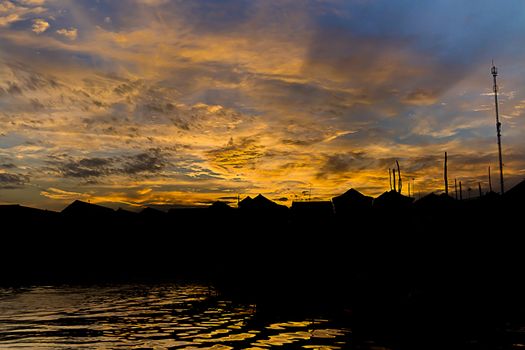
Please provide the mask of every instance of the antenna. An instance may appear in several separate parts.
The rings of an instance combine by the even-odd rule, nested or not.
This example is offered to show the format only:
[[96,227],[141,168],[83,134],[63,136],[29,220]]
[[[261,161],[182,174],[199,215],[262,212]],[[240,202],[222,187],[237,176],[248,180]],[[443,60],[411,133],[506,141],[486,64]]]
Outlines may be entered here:
[[503,166],[502,156],[501,135],[501,123],[499,119],[498,96],[498,91],[497,80],[496,78],[498,74],[497,68],[495,66],[492,60],[492,65],[491,72],[493,79],[494,84],[493,87],[495,102],[496,124],[497,134],[498,148],[499,156],[500,178],[500,182],[501,194],[504,194],[504,189]]

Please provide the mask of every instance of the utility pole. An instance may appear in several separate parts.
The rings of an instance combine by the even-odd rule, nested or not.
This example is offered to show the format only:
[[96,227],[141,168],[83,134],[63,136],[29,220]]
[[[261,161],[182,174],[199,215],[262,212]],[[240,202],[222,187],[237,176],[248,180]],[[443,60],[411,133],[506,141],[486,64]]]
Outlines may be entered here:
[[444,175],[445,193],[447,197],[448,195],[448,180],[447,157],[447,152],[445,152],[444,169]]
[[481,199],[482,195],[482,191],[481,184],[479,181],[478,184],[479,196]]
[[500,178],[500,184],[501,194],[504,195],[504,189],[503,166],[502,156],[501,135],[501,123],[499,119],[498,96],[498,89],[497,82],[496,78],[498,74],[497,69],[492,61],[492,66],[491,71],[493,78],[494,83],[493,87],[495,102],[496,123],[497,135],[498,148],[499,156]]
[[398,172],[398,191],[401,195],[402,191],[402,180],[400,170],[399,162],[396,159],[396,163]]
[[491,173],[491,169],[489,165],[488,169],[488,173],[489,187],[489,192],[492,192],[492,188]]
[[396,168],[392,169],[393,179],[393,189],[396,193],[397,192],[396,185],[396,174],[395,169]]

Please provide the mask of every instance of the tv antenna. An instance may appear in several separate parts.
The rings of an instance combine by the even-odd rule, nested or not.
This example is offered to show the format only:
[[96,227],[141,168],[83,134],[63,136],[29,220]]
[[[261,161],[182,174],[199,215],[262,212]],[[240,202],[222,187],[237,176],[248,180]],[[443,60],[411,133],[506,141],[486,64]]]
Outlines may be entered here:
[[498,96],[498,90],[497,81],[496,76],[497,78],[498,73],[497,69],[494,64],[494,61],[492,61],[492,66],[491,71],[493,78],[494,83],[493,87],[495,102],[496,124],[497,133],[497,137],[499,157],[500,179],[500,184],[501,194],[504,195],[504,188],[503,167],[502,155],[501,136],[501,123],[499,119]]

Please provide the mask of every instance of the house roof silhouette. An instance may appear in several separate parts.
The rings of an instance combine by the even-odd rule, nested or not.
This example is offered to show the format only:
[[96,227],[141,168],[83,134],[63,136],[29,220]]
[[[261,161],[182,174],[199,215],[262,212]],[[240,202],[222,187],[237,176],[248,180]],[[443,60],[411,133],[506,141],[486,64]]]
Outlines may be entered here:
[[242,210],[258,211],[279,210],[283,211],[288,209],[288,207],[276,203],[270,200],[261,194],[258,194],[255,198],[247,197],[239,202],[239,208]]
[[106,216],[114,214],[115,211],[113,209],[98,205],[81,201],[80,200],[76,200],[61,211],[62,214],[69,216]]
[[352,188],[347,191],[341,195],[332,198],[336,213],[346,211],[359,210],[368,209],[372,207],[373,197],[367,196]]
[[407,207],[414,201],[414,198],[408,197],[401,194],[396,191],[392,190],[383,193],[373,201],[373,208],[380,209],[399,209]]

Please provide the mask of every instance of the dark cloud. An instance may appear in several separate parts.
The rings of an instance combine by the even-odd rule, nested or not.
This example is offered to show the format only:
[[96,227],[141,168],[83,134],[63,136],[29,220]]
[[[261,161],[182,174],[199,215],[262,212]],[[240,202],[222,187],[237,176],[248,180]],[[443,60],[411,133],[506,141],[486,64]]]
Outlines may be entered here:
[[4,173],[0,173],[0,189],[17,189],[22,187],[29,182],[29,177],[24,175],[16,174]]
[[212,162],[218,166],[225,169],[241,169],[247,167],[254,167],[256,161],[264,156],[264,147],[258,144],[256,139],[252,138],[241,138],[238,142],[231,138],[227,145],[223,147],[209,151],[207,153]]
[[78,161],[71,161],[61,165],[59,168],[59,172],[65,177],[84,178],[105,176],[111,174],[114,170],[112,167],[113,161],[112,159],[96,158],[85,158]]
[[12,163],[0,163],[0,167],[4,168],[5,169],[9,169],[16,168],[16,165]]
[[347,153],[339,153],[326,156],[324,162],[317,175],[320,178],[331,175],[338,175],[344,173],[348,173],[357,172],[369,169],[374,168],[377,164],[375,159],[368,157],[363,152],[349,152]]
[[139,80],[135,81],[133,81],[125,83],[123,83],[114,88],[114,92],[122,96],[125,96],[137,91],[144,85],[143,81]]
[[245,0],[224,0],[220,2],[212,0],[205,0],[196,2],[181,2],[176,5],[176,10],[181,12],[187,25],[192,26],[195,31],[205,33],[230,32],[242,30],[243,26],[254,14],[257,6],[256,2]]
[[153,174],[158,173],[166,167],[167,161],[164,155],[160,149],[151,149],[146,152],[131,156],[124,157],[124,167],[120,171],[125,174],[133,175],[142,173],[143,174]]
[[21,94],[25,91],[41,91],[45,90],[52,91],[64,87],[62,84],[58,82],[56,78],[50,75],[40,73],[31,68],[27,65],[17,62],[8,62],[4,63],[6,68],[10,71],[10,75],[15,79],[8,82],[8,91],[12,94]]
[[220,200],[229,201],[231,202],[232,201],[237,201],[238,199],[238,197],[236,196],[222,196],[217,198]]
[[22,94],[22,90],[17,84],[12,82],[8,82],[8,85],[7,92],[12,95],[20,95]]
[[66,177],[87,179],[87,181],[96,181],[93,179],[111,175],[119,175],[144,176],[158,173],[164,169],[168,163],[165,153],[159,149],[150,149],[144,152],[132,155],[108,157],[106,158],[97,157],[77,159],[71,159],[71,157],[58,155],[53,157],[54,159],[47,162],[50,166],[48,170],[59,173],[62,177]]

